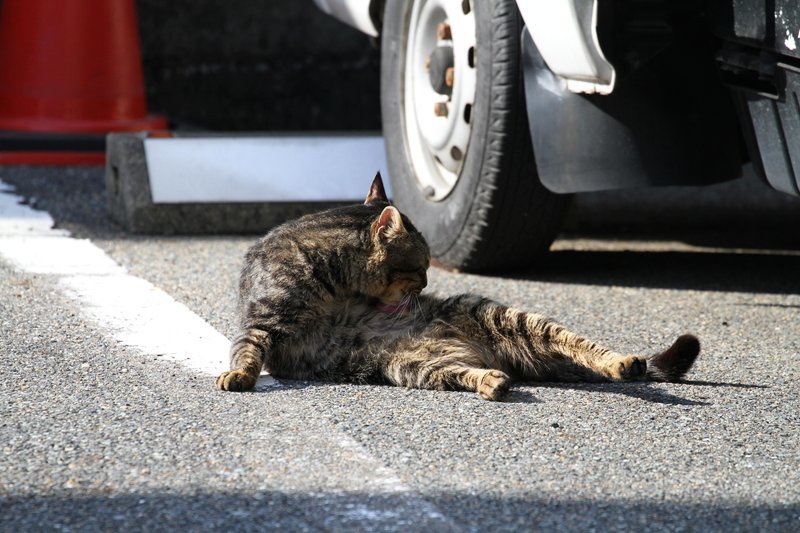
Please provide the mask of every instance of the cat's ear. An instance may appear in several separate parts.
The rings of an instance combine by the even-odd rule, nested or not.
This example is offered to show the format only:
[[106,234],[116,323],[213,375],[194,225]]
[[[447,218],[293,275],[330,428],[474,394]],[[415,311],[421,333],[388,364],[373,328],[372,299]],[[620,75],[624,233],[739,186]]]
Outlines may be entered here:
[[400,212],[394,206],[387,206],[381,213],[377,219],[373,224],[373,231],[372,229],[373,238],[380,240],[387,240],[401,234],[406,232]]
[[372,183],[368,194],[364,202],[365,206],[373,202],[384,202],[388,203],[389,201],[386,195],[380,171],[378,171]]

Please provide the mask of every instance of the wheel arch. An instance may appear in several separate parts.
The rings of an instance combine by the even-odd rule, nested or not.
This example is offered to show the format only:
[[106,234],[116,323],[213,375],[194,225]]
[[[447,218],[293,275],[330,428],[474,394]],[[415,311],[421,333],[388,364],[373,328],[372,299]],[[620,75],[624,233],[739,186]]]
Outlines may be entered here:
[[386,0],[370,0],[369,9],[368,11],[369,17],[376,29],[379,38],[382,34],[383,18]]

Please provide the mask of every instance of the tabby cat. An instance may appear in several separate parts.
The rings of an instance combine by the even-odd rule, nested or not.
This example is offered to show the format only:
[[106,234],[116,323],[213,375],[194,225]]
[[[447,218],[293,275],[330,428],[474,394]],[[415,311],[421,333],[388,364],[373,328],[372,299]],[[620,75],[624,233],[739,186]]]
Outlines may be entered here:
[[217,388],[238,392],[252,388],[263,368],[277,378],[383,383],[425,389],[475,391],[486,400],[501,400],[513,380],[552,381],[677,381],[690,369],[700,350],[698,339],[690,335],[681,335],[669,349],[651,357],[617,354],[571,332],[543,316],[512,309],[471,293],[444,298],[419,293],[426,287],[430,255],[426,242],[410,221],[388,202],[379,173],[363,205],[337,208],[303,217],[275,228],[248,251],[240,281],[241,332],[231,346],[230,370],[217,377]]

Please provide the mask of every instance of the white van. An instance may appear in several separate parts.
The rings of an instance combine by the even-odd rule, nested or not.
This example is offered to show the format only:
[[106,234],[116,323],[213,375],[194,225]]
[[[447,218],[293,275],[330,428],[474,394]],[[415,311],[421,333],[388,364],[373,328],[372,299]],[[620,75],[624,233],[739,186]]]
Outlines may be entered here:
[[662,185],[701,185],[735,178],[749,159],[768,185],[789,194],[800,195],[800,1],[788,0],[314,0],[321,9],[376,38],[382,50],[382,119],[394,199],[426,236],[436,259],[462,270],[492,270],[529,266],[546,250],[557,232],[571,192]]

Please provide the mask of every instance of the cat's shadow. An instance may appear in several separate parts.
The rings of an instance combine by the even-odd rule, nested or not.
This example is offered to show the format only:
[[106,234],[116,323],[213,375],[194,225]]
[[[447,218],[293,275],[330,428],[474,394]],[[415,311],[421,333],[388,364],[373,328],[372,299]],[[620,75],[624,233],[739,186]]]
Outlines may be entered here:
[[540,388],[569,389],[597,393],[618,394],[653,403],[668,405],[699,406],[708,406],[710,402],[681,397],[661,388],[652,387],[650,383],[644,382],[612,383],[572,383],[554,382],[552,383],[543,383],[529,384]]
[[[699,400],[681,397],[650,382],[604,383],[570,382],[515,382],[501,403],[508,404],[524,404],[545,403],[535,393],[535,389],[568,389],[593,393],[603,393],[618,394],[653,403],[668,405],[695,406],[707,406],[713,404],[704,398]],[[341,386],[341,383],[320,382],[314,381],[274,380],[270,377],[270,382],[257,387],[252,391],[263,393],[268,392],[276,387],[285,387],[295,389],[314,387]],[[731,383],[695,380],[684,380],[679,385],[690,386],[748,388],[769,388],[765,385]],[[372,385],[378,387],[398,388],[388,385]]]
[[501,402],[504,403],[512,404],[519,403],[531,404],[544,402],[540,399],[532,392],[523,388],[519,388],[519,385],[523,385],[523,383],[515,383],[511,388]]
[[[566,382],[519,382],[520,386],[535,388],[568,389],[591,392],[618,394],[653,403],[668,405],[699,406],[713,405],[710,401],[704,401],[708,398],[696,399],[691,399],[678,396],[663,388],[654,386],[656,384],[649,382],[606,383]],[[752,388],[769,388],[765,385],[686,380],[680,382],[681,385],[715,387]]]

